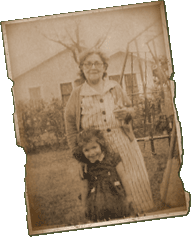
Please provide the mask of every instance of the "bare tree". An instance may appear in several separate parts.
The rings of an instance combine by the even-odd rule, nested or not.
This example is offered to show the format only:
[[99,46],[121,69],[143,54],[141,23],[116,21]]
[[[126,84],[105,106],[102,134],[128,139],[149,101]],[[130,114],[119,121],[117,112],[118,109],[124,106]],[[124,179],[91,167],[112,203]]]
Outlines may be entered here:
[[[65,35],[61,37],[54,28],[55,33],[55,37],[51,37],[46,34],[42,32],[36,27],[37,30],[47,39],[51,41],[61,45],[70,51],[71,51],[74,60],[78,65],[79,63],[79,54],[84,50],[87,48],[85,44],[83,39],[80,38],[80,23],[75,22],[74,33],[75,36],[72,36],[68,28],[66,26],[65,29]],[[106,33],[100,37],[98,39],[94,45],[93,44],[92,48],[96,48],[98,49],[102,46],[106,39],[111,29],[111,25],[106,32]]]

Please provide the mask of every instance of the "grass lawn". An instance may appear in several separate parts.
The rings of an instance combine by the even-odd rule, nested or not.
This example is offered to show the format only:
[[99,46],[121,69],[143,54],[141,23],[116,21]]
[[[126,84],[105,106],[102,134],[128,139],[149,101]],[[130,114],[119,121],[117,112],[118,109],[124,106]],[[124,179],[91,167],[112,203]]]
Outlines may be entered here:
[[[38,154],[31,154],[27,155],[26,174],[27,191],[29,200],[32,225],[34,229],[43,227],[60,226],[67,226],[88,223],[84,215],[85,206],[84,197],[86,194],[86,181],[81,181],[79,174],[79,165],[77,161],[70,156],[69,150],[56,150],[58,151],[41,152]],[[143,154],[148,172],[156,210],[160,210],[162,207],[160,191],[160,185],[162,181],[164,171],[166,167],[169,146],[167,139],[155,140],[155,149],[157,154],[154,156],[151,155],[151,151],[150,142],[139,142],[139,145]],[[180,202],[177,205],[184,205],[184,198],[181,194]],[[181,182],[176,189],[183,194]],[[175,150],[175,156],[178,160],[178,154]]]

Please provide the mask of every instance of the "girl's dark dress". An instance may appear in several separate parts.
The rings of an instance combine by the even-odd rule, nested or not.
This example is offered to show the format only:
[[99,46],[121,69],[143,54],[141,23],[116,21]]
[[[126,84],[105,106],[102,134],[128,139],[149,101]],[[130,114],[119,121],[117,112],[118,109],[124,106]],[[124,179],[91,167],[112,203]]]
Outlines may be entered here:
[[129,216],[131,212],[131,208],[130,204],[126,200],[126,195],[120,179],[116,171],[116,167],[121,160],[120,156],[114,155],[106,155],[101,162],[97,161],[94,163],[88,163],[87,168],[87,173],[84,173],[84,178],[87,178],[89,185],[87,201],[87,212],[86,214],[89,219],[93,221],[99,221],[112,219],[117,218],[121,218],[125,216]]

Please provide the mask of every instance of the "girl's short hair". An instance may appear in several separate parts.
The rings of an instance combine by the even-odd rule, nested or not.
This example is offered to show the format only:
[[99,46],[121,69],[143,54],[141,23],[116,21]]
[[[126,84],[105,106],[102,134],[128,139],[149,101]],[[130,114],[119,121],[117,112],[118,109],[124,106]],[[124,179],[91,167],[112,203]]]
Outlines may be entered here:
[[83,147],[88,143],[94,138],[96,142],[100,145],[101,149],[102,152],[106,153],[107,151],[105,141],[103,134],[100,130],[97,130],[93,128],[89,128],[89,129],[84,130],[79,133],[77,137],[77,146],[74,154],[75,158],[82,162],[87,163],[88,161],[88,159],[84,156],[83,151]]
[[91,48],[93,49],[86,50],[81,53],[79,57],[79,66],[80,70],[78,74],[80,75],[80,78],[86,80],[85,76],[82,69],[83,64],[87,57],[93,54],[95,54],[99,55],[105,67],[105,71],[103,75],[103,78],[107,76],[107,72],[106,72],[108,65],[108,58],[104,52],[103,52],[99,49]]

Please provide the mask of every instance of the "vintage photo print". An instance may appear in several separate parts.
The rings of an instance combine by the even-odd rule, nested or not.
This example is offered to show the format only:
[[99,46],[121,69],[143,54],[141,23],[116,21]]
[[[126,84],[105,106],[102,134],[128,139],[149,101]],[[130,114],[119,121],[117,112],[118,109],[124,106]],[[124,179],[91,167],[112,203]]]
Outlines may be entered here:
[[181,132],[175,106],[173,102],[175,87],[173,79],[173,68],[164,1],[153,2],[94,10],[1,22],[8,77],[15,83],[12,89],[14,98],[14,123],[18,146],[23,147],[26,154],[25,195],[29,235],[33,235],[54,232],[142,221],[173,216],[183,216],[189,212],[189,193],[184,190],[182,182],[178,174],[182,161]]

